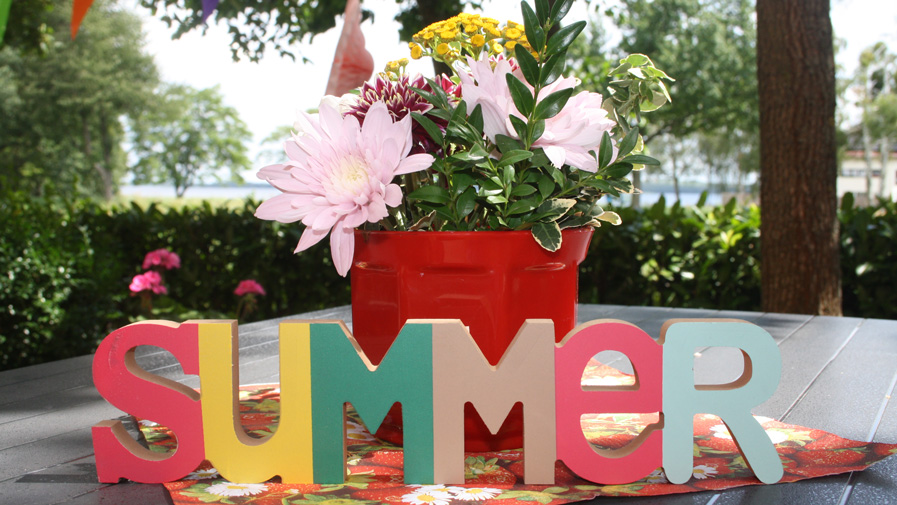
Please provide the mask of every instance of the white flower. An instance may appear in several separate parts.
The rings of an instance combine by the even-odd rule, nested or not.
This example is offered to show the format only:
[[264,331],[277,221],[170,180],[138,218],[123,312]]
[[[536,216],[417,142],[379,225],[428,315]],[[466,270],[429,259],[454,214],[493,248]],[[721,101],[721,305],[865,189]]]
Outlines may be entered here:
[[728,439],[726,440],[731,440],[732,438],[731,434],[728,429],[724,424],[719,424],[710,428],[710,431],[713,432],[713,436],[717,438]]
[[191,473],[184,478],[187,480],[195,480],[210,479],[217,478],[219,475],[218,471],[214,468],[209,468],[211,469],[203,470],[204,469],[197,470]]
[[788,434],[781,431],[775,430],[766,430],[766,434],[770,439],[773,444],[777,444],[788,440],[789,438]]
[[716,467],[707,465],[698,465],[693,468],[693,477],[702,480],[713,476],[717,474],[717,470]]
[[403,495],[402,500],[405,503],[409,503],[413,505],[448,505],[452,498],[452,495],[448,493],[440,491],[435,491],[424,492],[419,490],[409,494]]
[[455,498],[466,501],[478,501],[490,499],[495,497],[501,493],[501,490],[493,488],[461,488],[460,491],[455,493]]
[[668,481],[663,470],[661,469],[656,469],[646,476],[646,481],[651,484],[656,484],[667,483]]
[[257,495],[268,489],[264,484],[245,484],[226,482],[214,484],[205,489],[207,493],[219,496],[233,497]]
[[447,486],[440,484],[434,485],[424,485],[414,486],[416,492],[425,493],[434,493],[432,492],[440,493],[453,494],[463,490],[464,488],[453,486]]
[[[727,427],[723,424],[712,426],[710,429],[714,437],[728,440],[732,440],[732,436]],[[780,443],[788,440],[788,434],[778,430],[766,429],[765,432],[772,442],[774,444]]]

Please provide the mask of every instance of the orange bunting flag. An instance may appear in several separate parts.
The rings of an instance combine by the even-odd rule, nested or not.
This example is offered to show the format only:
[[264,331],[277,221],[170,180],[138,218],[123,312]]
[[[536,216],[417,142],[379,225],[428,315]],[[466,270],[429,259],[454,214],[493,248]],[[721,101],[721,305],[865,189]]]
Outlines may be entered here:
[[359,0],[348,0],[345,11],[344,23],[335,54],[325,94],[339,96],[361,85],[370,78],[374,70],[374,63],[372,55],[364,48],[365,40],[360,27],[361,21],[361,10]]
[[93,2],[93,0],[74,0],[73,5],[71,24],[71,38],[74,40],[79,29],[82,21]]

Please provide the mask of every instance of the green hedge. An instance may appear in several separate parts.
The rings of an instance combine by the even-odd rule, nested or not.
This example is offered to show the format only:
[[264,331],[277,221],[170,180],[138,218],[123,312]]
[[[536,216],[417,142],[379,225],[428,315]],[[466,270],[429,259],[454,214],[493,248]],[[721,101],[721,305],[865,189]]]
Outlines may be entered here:
[[683,207],[678,202],[669,207],[662,197],[654,206],[636,210],[629,208],[614,209],[623,218],[623,224],[615,227],[606,225],[596,230],[587,259],[581,268],[580,285],[580,301],[586,303],[710,308],[740,310],[760,310],[759,247],[759,210],[756,206],[740,208],[733,200],[725,206],[705,207],[703,198],[697,207]]
[[[326,245],[296,256],[292,253],[300,236],[297,227],[256,219],[253,214],[258,202],[248,202],[238,210],[213,208],[208,204],[182,210],[132,207],[107,209],[88,202],[61,209],[44,205],[13,194],[0,202],[0,219],[6,230],[0,237],[0,273],[0,307],[0,370],[89,353],[111,331],[143,316],[179,320],[208,317],[234,317],[239,298],[232,293],[240,280],[254,278],[267,290],[267,296],[257,297],[258,307],[251,319],[263,319],[350,303],[349,282],[334,272]],[[169,296],[155,297],[153,314],[142,314],[139,297],[131,297],[128,287],[133,276],[142,272],[141,266],[146,252],[165,247],[181,256],[181,268],[163,273]]]
[[[267,291],[252,319],[263,319],[350,303],[349,282],[336,274],[324,243],[296,256],[292,252],[299,238],[299,227],[258,220],[252,215],[258,202],[247,201],[243,207],[233,210],[203,206],[177,210],[133,206],[107,209],[86,201],[61,209],[13,194],[0,201],[0,217],[5,227],[0,242],[0,370],[90,353],[105,334],[140,317],[175,319],[234,316],[238,300],[233,291],[240,279],[255,278]],[[740,207],[733,202],[721,207],[684,207],[662,201],[645,209],[615,209],[624,218],[621,227],[605,226],[596,230],[587,259],[581,268],[580,301],[590,303],[760,310],[759,245],[759,210],[755,207]],[[897,277],[897,264],[892,260],[897,211],[894,202],[858,209],[848,197],[841,208],[842,262],[845,315],[897,319],[897,291],[891,285]],[[169,296],[155,297],[153,314],[142,311],[139,297],[131,297],[128,288],[131,278],[140,272],[145,252],[165,247],[180,255],[182,268],[164,273]]]

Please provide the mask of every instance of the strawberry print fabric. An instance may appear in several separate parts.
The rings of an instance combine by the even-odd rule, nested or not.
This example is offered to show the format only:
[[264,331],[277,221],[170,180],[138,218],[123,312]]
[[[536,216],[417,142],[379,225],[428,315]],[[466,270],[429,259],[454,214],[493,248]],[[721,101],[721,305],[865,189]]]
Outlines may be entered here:
[[[577,478],[560,461],[556,467],[556,480],[553,486],[523,485],[523,454],[520,450],[466,454],[464,485],[404,485],[402,449],[373,437],[351,410],[347,422],[349,478],[341,485],[294,484],[271,481],[260,484],[231,483],[225,480],[206,462],[184,480],[165,484],[175,504],[338,505],[394,504],[399,505],[452,505],[483,501],[503,505],[560,504],[588,500],[598,496],[645,496],[725,489],[739,486],[761,484],[746,465],[727,429],[717,417],[709,415],[695,416],[694,476],[686,485],[669,484],[660,468],[641,481],[623,485],[599,485]],[[782,423],[771,419],[758,417],[780,455],[785,471],[784,482],[860,470],[897,452],[897,444],[866,443],[845,439],[824,431]],[[587,438],[598,448],[615,449],[623,447],[658,417],[657,415],[585,415],[582,425]],[[279,390],[276,385],[241,387],[240,409],[245,430],[252,436],[262,437],[272,432],[279,410]],[[593,360],[584,374],[584,383],[595,385],[619,385],[633,382],[630,377]],[[177,443],[165,427],[146,421],[140,421],[141,430],[152,450],[162,452],[173,451]]]

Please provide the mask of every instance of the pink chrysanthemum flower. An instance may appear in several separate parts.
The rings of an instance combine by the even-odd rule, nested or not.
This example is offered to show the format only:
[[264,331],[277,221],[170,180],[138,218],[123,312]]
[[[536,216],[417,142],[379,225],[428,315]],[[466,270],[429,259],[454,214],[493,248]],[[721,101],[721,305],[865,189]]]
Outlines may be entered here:
[[140,274],[134,276],[129,287],[130,291],[135,294],[145,291],[150,291],[156,294],[167,294],[167,288],[163,285],[161,276],[158,272],[152,271],[147,271],[146,273]]
[[[401,75],[396,82],[379,75],[372,83],[366,82],[362,87],[356,103],[350,107],[348,114],[353,115],[363,124],[368,111],[374,103],[384,103],[394,120],[401,120],[413,112],[424,113],[432,109],[432,105],[411,89],[416,88],[431,92],[432,88],[421,75],[411,78],[407,75]],[[439,147],[434,144],[425,130],[420,124],[415,121],[412,124],[412,133],[413,143],[411,154],[434,152]],[[456,96],[460,95],[460,89],[447,77],[440,75],[436,80],[449,95]],[[444,132],[446,121],[436,118],[431,118]]]
[[248,279],[240,282],[234,291],[234,294],[238,296],[242,296],[246,294],[255,294],[264,296],[266,293],[263,287],[256,281],[252,279]]
[[157,249],[146,254],[142,267],[144,269],[149,269],[155,266],[159,266],[168,270],[172,269],[181,268],[180,259],[177,254],[166,249]]
[[400,187],[392,182],[395,176],[427,169],[435,159],[429,154],[409,155],[412,145],[412,119],[409,115],[395,122],[384,103],[371,104],[362,126],[354,115],[341,116],[337,109],[322,101],[317,118],[304,113],[298,124],[299,131],[284,146],[290,161],[285,164],[273,165],[261,169],[257,175],[283,192],[261,204],[255,214],[258,218],[288,223],[300,220],[306,226],[295,252],[309,248],[330,233],[331,254],[338,273],[345,276],[350,268],[354,252],[354,229],[366,222],[375,223],[388,216],[387,206],[394,207],[400,205],[402,194]]
[[[607,111],[601,108],[602,98],[600,94],[584,91],[571,97],[560,113],[546,120],[544,134],[533,143],[533,147],[541,147],[554,166],[561,168],[564,164],[590,172],[597,172],[597,160],[589,151],[597,152],[604,132],[608,132],[617,124],[607,117]],[[523,118],[514,104],[506,79],[507,73],[513,73],[523,80],[519,73],[512,68],[513,60],[478,61],[468,58],[471,74],[460,74],[463,98],[471,109],[479,104],[483,111],[485,135],[494,143],[497,133],[519,139],[509,119],[510,114]],[[541,90],[540,98],[546,97],[552,93],[575,86],[577,82],[574,77],[562,78]]]

